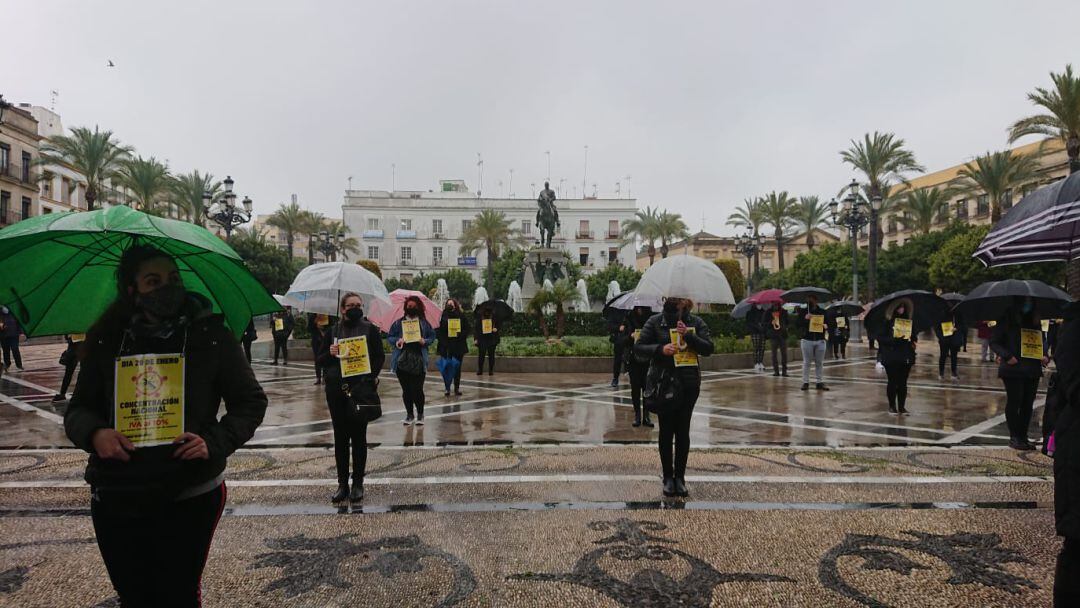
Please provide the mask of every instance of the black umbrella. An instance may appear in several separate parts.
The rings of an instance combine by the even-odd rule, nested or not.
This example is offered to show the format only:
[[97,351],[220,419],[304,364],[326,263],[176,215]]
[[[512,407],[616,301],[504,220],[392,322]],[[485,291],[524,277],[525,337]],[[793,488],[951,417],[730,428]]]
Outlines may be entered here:
[[817,287],[798,287],[782,293],[781,298],[788,303],[807,303],[808,296],[815,296],[819,302],[827,301],[833,296],[829,290]]
[[839,301],[832,304],[826,308],[831,311],[835,310],[841,312],[839,313],[845,316],[857,316],[863,312],[863,306],[857,303],[850,301]]
[[1019,203],[1009,210],[987,235],[976,250],[974,256],[988,266],[998,266],[1050,261],[1069,261],[1080,256],[1080,173],[1074,173],[1069,177],[1034,191],[1021,199]]
[[864,317],[864,325],[871,334],[880,332],[888,322],[887,313],[893,310],[895,302],[904,299],[909,300],[911,304],[911,310],[909,316],[912,321],[912,330],[914,334],[931,329],[936,325],[950,318],[949,305],[945,300],[933,293],[921,290],[904,290],[889,294],[875,301]]
[[1073,300],[1066,292],[1037,280],[1024,280],[1010,279],[984,283],[973,289],[957,307],[957,311],[963,315],[965,319],[973,321],[988,321],[1001,319],[1018,298],[1030,297],[1033,301],[1036,314],[1041,318],[1060,318],[1066,304]]
[[514,314],[513,310],[505,301],[499,300],[489,300],[480,304],[475,307],[475,313],[478,317],[486,309],[492,310],[492,318],[499,322],[503,322],[512,318]]
[[950,292],[941,295],[940,297],[948,302],[953,303],[959,302],[964,300],[966,296],[962,294],[954,292]]
[[749,302],[745,298],[737,304],[730,312],[731,317],[736,318],[744,318],[754,306],[754,304]]

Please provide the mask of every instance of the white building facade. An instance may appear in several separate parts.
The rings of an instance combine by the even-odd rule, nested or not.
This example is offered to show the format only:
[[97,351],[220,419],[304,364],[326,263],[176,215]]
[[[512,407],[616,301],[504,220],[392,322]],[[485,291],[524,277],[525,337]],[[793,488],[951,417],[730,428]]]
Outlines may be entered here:
[[[535,224],[537,204],[534,199],[477,198],[460,180],[443,180],[438,191],[384,191],[346,190],[343,208],[343,221],[349,228],[349,236],[358,238],[361,254],[350,256],[350,260],[371,259],[379,263],[385,278],[411,279],[415,276],[457,268],[467,270],[480,282],[487,266],[486,252],[482,250],[466,256],[460,252],[458,238],[483,209],[492,209],[504,212],[514,228],[520,231],[531,245],[539,240],[539,232]],[[589,274],[612,264],[634,267],[636,257],[633,246],[620,244],[621,221],[633,218],[637,208],[635,199],[608,199],[587,198],[556,200],[562,227],[552,242],[552,247],[563,250]]]

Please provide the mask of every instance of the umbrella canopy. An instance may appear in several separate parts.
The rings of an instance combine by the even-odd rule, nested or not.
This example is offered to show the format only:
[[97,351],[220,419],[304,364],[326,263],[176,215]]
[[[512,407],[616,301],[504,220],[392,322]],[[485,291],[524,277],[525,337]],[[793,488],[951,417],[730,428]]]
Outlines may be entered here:
[[389,293],[389,301],[378,299],[373,300],[367,315],[369,319],[385,332],[389,332],[393,323],[404,316],[404,305],[407,298],[414,296],[419,298],[423,306],[424,317],[433,328],[438,327],[441,321],[441,308],[421,292],[402,289],[398,289]]
[[698,304],[732,304],[736,303],[727,279],[716,265],[697,256],[685,255],[676,255],[661,260],[646,270],[635,291],[642,297],[669,298],[687,298]]
[[179,268],[185,287],[210,299],[214,312],[223,314],[226,323],[237,337],[243,332],[253,316],[280,310],[280,306],[245,266],[240,256],[223,241],[205,229],[190,223],[150,216],[125,206],[118,206],[93,211],[54,213],[31,218],[0,230],[0,275],[0,300],[13,311],[28,336],[58,335],[85,332],[117,297],[115,273],[123,251],[136,244],[152,246],[172,256]]
[[1068,261],[1080,257],[1080,173],[1074,173],[1067,178],[1031,192],[1005,214],[983,240],[973,255],[987,266],[997,266],[1052,261]]
[[912,309],[910,316],[912,323],[912,331],[916,334],[930,329],[949,318],[949,304],[939,296],[930,292],[921,290],[904,290],[889,294],[875,301],[867,312],[864,318],[864,326],[872,333],[879,332],[887,322],[887,313],[891,312],[900,299],[910,301]]
[[345,293],[352,292],[360,294],[364,300],[365,310],[370,313],[372,302],[379,299],[389,304],[389,295],[382,281],[374,274],[357,264],[342,262],[328,262],[311,265],[301,270],[285,294],[285,298],[300,312],[322,314],[333,316],[339,316],[340,299]]
[[659,312],[662,308],[662,300],[654,296],[644,296],[634,291],[627,291],[619,294],[606,302],[603,311],[606,318],[609,310],[628,311],[636,307],[648,307],[654,312]]
[[1014,297],[1029,297],[1033,300],[1036,314],[1041,318],[1060,318],[1065,304],[1073,301],[1066,292],[1037,280],[1022,280],[1011,279],[984,283],[972,290],[955,309],[967,319],[974,321],[999,320],[1014,303]]
[[770,305],[783,302],[784,301],[782,297],[784,291],[779,289],[768,289],[753,294],[745,300],[752,304],[766,304]]
[[745,298],[737,304],[735,306],[730,313],[731,317],[736,318],[745,318],[749,312],[753,309],[755,305],[749,301],[749,298]]
[[510,320],[514,314],[513,310],[504,300],[488,300],[475,306],[474,310],[474,314],[479,315],[486,309],[492,309],[492,316],[496,321],[503,322]]
[[816,287],[798,287],[781,293],[781,297],[784,302],[791,303],[807,303],[809,296],[815,296],[819,302],[826,301],[832,297],[831,292],[827,289]]
[[955,292],[949,292],[941,295],[940,297],[948,302],[952,303],[956,303],[964,300],[966,296],[962,294]]
[[856,316],[862,314],[863,310],[863,306],[857,302],[847,301],[839,301],[833,303],[827,307],[827,310],[838,310],[843,316]]

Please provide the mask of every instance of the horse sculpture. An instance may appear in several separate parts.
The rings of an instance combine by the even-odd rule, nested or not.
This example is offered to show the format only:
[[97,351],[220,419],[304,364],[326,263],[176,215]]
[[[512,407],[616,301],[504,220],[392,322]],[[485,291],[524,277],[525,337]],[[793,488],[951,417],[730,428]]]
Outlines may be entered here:
[[558,211],[555,205],[555,193],[550,189],[549,184],[545,181],[544,188],[537,199],[538,209],[536,216],[536,222],[540,235],[540,243],[541,247],[550,249],[552,246],[552,240],[557,230],[561,225],[559,218]]

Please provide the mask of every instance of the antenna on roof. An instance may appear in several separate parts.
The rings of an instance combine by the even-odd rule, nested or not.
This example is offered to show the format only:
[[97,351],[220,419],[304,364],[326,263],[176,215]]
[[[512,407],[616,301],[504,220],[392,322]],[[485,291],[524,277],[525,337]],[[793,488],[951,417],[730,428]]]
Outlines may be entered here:
[[50,105],[50,111],[55,113],[56,101],[59,94],[57,90],[51,90],[50,93],[51,98]]

